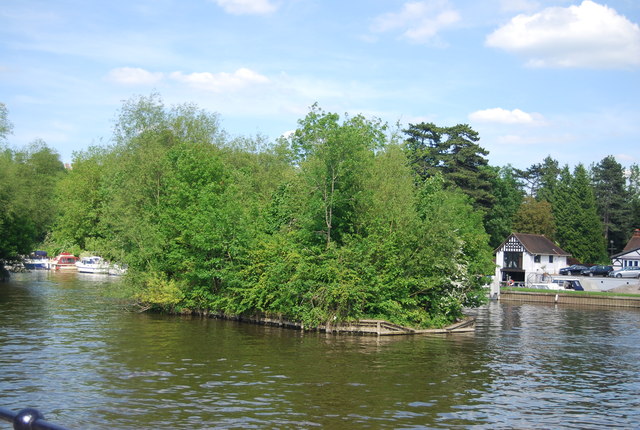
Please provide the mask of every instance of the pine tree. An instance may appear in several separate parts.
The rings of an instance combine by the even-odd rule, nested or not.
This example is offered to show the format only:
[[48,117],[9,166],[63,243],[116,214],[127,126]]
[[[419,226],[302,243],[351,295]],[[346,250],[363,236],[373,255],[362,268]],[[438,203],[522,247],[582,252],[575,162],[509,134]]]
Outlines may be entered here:
[[612,155],[606,157],[600,162],[592,167],[591,171],[598,212],[604,227],[604,237],[607,244],[611,244],[614,252],[622,250],[627,242],[627,237],[631,229],[629,224],[631,211],[629,193],[626,186],[623,166],[617,162]]
[[585,263],[595,263],[604,261],[606,257],[605,243],[602,234],[602,225],[597,213],[595,199],[586,169],[580,164],[575,168],[572,176],[567,165],[562,169],[559,180],[556,185],[552,200],[553,210],[557,228],[556,237],[561,247],[572,254],[574,258]]
[[494,172],[488,168],[487,151],[478,144],[479,134],[467,124],[461,124],[451,127],[439,127],[432,123],[422,123],[416,125],[412,124],[404,131],[408,136],[406,140],[407,156],[416,174],[423,180],[439,173],[445,180],[446,185],[458,187],[462,192],[471,197],[474,207],[486,213],[492,208],[495,202],[495,198],[491,191]]

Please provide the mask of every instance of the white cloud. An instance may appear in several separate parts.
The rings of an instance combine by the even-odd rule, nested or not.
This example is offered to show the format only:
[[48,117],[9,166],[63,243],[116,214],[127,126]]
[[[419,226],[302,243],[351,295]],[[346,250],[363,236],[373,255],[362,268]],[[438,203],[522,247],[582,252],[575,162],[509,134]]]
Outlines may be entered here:
[[487,36],[486,45],[523,55],[528,58],[528,65],[536,67],[577,67],[600,68],[624,68],[640,66],[640,27],[609,7],[586,0],[578,6],[547,8],[538,13],[530,15],[517,15],[507,24]]
[[108,79],[117,83],[129,85],[152,85],[160,81],[163,77],[163,73],[151,72],[141,68],[122,67],[120,68],[113,69],[109,72]]
[[218,93],[238,91],[250,86],[270,83],[270,79],[247,68],[241,68],[232,73],[221,72],[216,74],[208,72],[204,72],[185,74],[181,72],[174,72],[170,74],[171,78],[177,81],[185,83],[193,87],[203,90]]
[[237,15],[250,14],[268,14],[274,12],[277,8],[277,6],[268,0],[214,0],[214,2],[224,9],[226,12]]
[[433,41],[440,31],[451,26],[460,20],[460,16],[458,12],[449,6],[448,0],[437,0],[435,1],[418,1],[405,3],[400,12],[383,14],[375,19],[371,29],[375,32],[385,32],[394,30],[398,30],[402,31],[402,37],[417,43],[424,43]]
[[541,123],[543,119],[541,115],[536,113],[528,113],[518,109],[508,110],[501,108],[489,108],[491,109],[480,110],[469,114],[469,119],[473,121],[509,124],[528,124],[532,125]]

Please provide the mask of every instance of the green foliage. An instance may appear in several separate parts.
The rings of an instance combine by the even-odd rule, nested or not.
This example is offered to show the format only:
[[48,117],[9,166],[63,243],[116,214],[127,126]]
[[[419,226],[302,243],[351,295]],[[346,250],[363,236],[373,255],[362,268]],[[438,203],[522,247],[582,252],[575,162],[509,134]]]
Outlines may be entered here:
[[[630,202],[629,204],[631,213],[630,214],[629,224],[631,228],[630,230],[640,228],[640,166],[633,164],[629,170],[629,174],[627,188],[630,197]],[[628,239],[632,233],[631,230],[627,235]]]
[[555,222],[551,204],[545,200],[537,200],[533,197],[527,196],[519,207],[514,219],[513,230],[514,232],[543,235],[554,241],[556,231]]
[[168,278],[165,273],[150,272],[149,273],[141,274],[137,280],[138,289],[133,294],[134,299],[144,306],[159,307],[163,309],[172,309],[180,302],[184,299],[184,295],[178,281]]
[[[57,218],[48,242],[50,249],[90,250],[130,267],[123,292],[142,306],[178,312],[221,312],[234,315],[268,314],[302,322],[307,328],[373,316],[412,326],[442,326],[458,319],[466,306],[477,306],[485,300],[485,275],[493,272],[488,237],[482,226],[482,213],[473,209],[476,202],[454,187],[447,187],[443,173],[461,183],[467,179],[460,171],[486,168],[471,145],[478,136],[463,126],[447,129],[447,171],[434,171],[427,179],[416,181],[405,151],[379,120],[347,116],[343,119],[314,105],[291,136],[270,147],[261,137],[228,139],[218,126],[217,117],[189,105],[166,107],[156,94],[125,101],[117,119],[112,147],[96,147],[74,155],[73,170],[56,180]],[[0,175],[8,175],[17,165],[11,157],[0,159],[9,166]]]
[[563,169],[553,197],[553,212],[556,223],[556,237],[560,246],[573,255],[573,257],[584,263],[596,263],[606,261],[606,253],[605,244],[602,233],[602,224],[597,214],[595,198],[590,183],[586,169],[581,165],[577,165],[572,176],[567,166]]
[[486,167],[493,170],[492,181],[492,193],[495,198],[495,204],[485,217],[485,227],[490,237],[490,246],[495,249],[513,232],[526,232],[515,226],[518,221],[518,217],[517,213],[523,201],[523,193],[520,183],[516,178],[514,169],[509,166],[500,169],[496,168]]
[[515,169],[516,176],[522,181],[529,190],[529,195],[540,200],[552,201],[554,190],[561,170],[557,161],[548,156],[541,163],[535,164],[524,170]]
[[591,168],[592,182],[599,216],[604,226],[604,239],[614,252],[620,252],[626,244],[632,228],[630,224],[632,207],[631,205],[632,199],[626,187],[625,173],[623,167],[617,162],[613,156],[608,156]]
[[4,143],[6,140],[8,135],[12,133],[13,126],[8,117],[8,110],[4,103],[0,103],[0,143]]
[[43,241],[53,222],[56,214],[56,205],[54,199],[54,189],[56,184],[64,175],[64,165],[60,162],[58,154],[40,140],[36,140],[22,151],[14,151],[6,149],[0,153],[0,259],[12,258],[32,252],[39,242]]
[[361,116],[346,118],[342,124],[337,114],[323,112],[315,104],[308,115],[299,122],[299,127],[291,137],[291,145],[298,158],[301,174],[299,183],[304,190],[298,198],[301,209],[300,222],[304,224],[303,228],[311,233],[310,240],[321,239],[328,248],[334,240],[340,242],[343,236],[356,232],[359,226],[357,209],[362,199],[366,199],[366,190],[363,186],[363,182],[370,171],[369,167],[373,160],[374,150],[381,146],[385,139],[384,131],[386,127],[378,121],[370,121]]
[[404,131],[407,136],[406,147],[410,163],[419,178],[425,179],[437,173],[441,173],[447,184],[456,186],[471,198],[474,205],[479,210],[488,211],[494,204],[495,199],[491,191],[491,183],[494,172],[488,168],[487,151],[478,144],[479,134],[467,124],[461,124],[451,127],[439,127],[432,123],[410,124],[408,129]]

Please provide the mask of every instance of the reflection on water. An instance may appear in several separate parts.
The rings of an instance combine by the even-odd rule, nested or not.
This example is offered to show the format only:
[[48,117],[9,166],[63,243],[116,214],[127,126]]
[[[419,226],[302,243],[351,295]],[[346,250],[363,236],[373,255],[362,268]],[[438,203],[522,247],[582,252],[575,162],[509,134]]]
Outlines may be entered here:
[[638,371],[640,312],[629,310],[591,309],[537,305],[492,304],[475,311],[479,320],[476,333],[452,336],[414,337],[361,337],[328,335],[191,317],[131,313],[101,293],[118,285],[119,279],[69,273],[36,272],[16,275],[10,284],[0,284],[0,380],[1,406],[16,410],[29,406],[39,408],[50,421],[78,429],[283,428],[597,428],[609,427],[634,428],[640,420],[640,379]]

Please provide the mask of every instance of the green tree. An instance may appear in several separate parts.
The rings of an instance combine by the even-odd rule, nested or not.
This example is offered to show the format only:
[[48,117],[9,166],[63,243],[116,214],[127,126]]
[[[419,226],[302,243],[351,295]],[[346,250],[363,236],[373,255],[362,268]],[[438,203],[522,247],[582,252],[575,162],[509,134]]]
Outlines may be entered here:
[[55,185],[64,173],[64,168],[59,159],[59,155],[40,140],[36,140],[23,150],[19,151],[4,150],[0,155],[0,260],[31,252],[37,244],[43,240],[50,229],[56,213],[56,206],[53,199]]
[[530,196],[524,198],[514,218],[513,229],[514,232],[543,235],[552,240],[554,239],[556,231],[552,208],[551,204],[545,200],[537,200]]
[[489,168],[493,169],[492,180],[492,193],[495,198],[495,203],[492,209],[487,214],[485,218],[485,227],[490,237],[490,244],[492,248],[496,248],[514,231],[521,231],[519,230],[514,230],[514,224],[517,218],[516,214],[521,206],[524,193],[521,185],[516,178],[514,169],[510,166],[500,168]]
[[55,227],[49,240],[49,245],[56,251],[75,249],[97,251],[94,247],[98,246],[97,242],[105,238],[101,223],[105,208],[109,205],[106,194],[109,185],[107,181],[107,172],[110,167],[110,154],[108,148],[94,146],[85,151],[73,153],[72,169],[58,181],[56,189],[58,212]]
[[494,197],[491,193],[492,170],[488,168],[487,151],[478,144],[479,134],[467,124],[461,124],[451,127],[439,127],[432,123],[410,124],[404,132],[407,136],[406,145],[410,162],[418,176],[423,179],[431,176],[437,172],[442,174],[447,183],[459,187],[463,192],[471,197],[475,207],[485,212],[492,208],[494,201]]
[[525,183],[528,190],[528,194],[535,197],[539,200],[551,201],[558,178],[560,174],[560,170],[558,162],[549,156],[547,156],[542,163],[535,164],[524,170],[516,169],[516,176]]
[[629,224],[631,212],[630,204],[631,200],[627,189],[624,168],[617,162],[613,156],[607,156],[591,168],[592,182],[599,215],[604,227],[604,238],[607,245],[612,245],[613,252],[620,252],[626,244],[631,229]]
[[[629,223],[631,231],[640,227],[640,166],[637,164],[630,165],[627,185],[627,189],[630,197],[630,219]],[[627,235],[627,239],[629,239],[632,233],[630,230]]]
[[4,103],[0,103],[0,144],[6,142],[7,136],[11,134],[13,129],[13,126],[8,117],[8,109]]
[[598,263],[606,260],[606,253],[605,244],[602,234],[602,224],[598,216],[594,194],[587,172],[583,165],[579,164],[574,170],[574,174],[572,176],[567,166],[562,170],[560,179],[557,185],[553,199],[552,206],[557,229],[556,236],[561,247],[572,254],[577,259],[585,263]]
[[552,201],[558,179],[561,172],[558,161],[548,156],[543,161],[540,168],[540,186],[536,194],[536,199],[543,200]]
[[368,120],[361,115],[351,118],[347,117],[341,125],[338,114],[324,112],[315,104],[308,115],[299,122],[299,127],[291,137],[291,145],[297,155],[306,194],[309,199],[303,202],[304,213],[301,220],[307,224],[303,228],[313,236],[320,236],[328,249],[333,241],[339,242],[344,235],[356,232],[358,228],[357,207],[367,192],[363,185],[363,180],[370,171],[369,167],[373,161],[374,150],[384,144],[386,137],[384,131],[386,127],[377,120]]

